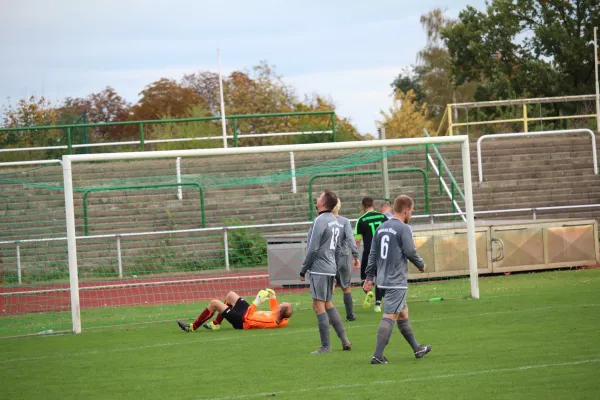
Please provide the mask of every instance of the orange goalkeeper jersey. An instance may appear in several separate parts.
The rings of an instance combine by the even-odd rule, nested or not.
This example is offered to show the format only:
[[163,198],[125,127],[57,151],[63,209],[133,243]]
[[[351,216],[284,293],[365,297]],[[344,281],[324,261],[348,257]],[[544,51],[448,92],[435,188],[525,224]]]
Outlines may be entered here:
[[250,306],[244,315],[243,320],[243,330],[252,329],[261,329],[280,328],[286,326],[289,319],[283,319],[278,325],[276,322],[276,318],[278,303],[276,298],[270,298],[269,303],[270,311],[256,311],[256,305],[252,304]]

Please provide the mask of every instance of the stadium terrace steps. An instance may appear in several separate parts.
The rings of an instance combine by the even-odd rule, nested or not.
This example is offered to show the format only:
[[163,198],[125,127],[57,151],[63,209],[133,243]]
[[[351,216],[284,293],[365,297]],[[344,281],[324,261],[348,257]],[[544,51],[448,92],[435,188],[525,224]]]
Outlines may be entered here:
[[[600,203],[600,178],[593,174],[590,139],[584,136],[484,141],[482,154],[484,182],[478,183],[476,148],[475,142],[471,142],[471,162],[475,211]],[[180,201],[176,198],[177,189],[173,187],[150,190],[102,192],[89,194],[88,211],[90,235],[200,228],[201,224],[198,194],[194,188],[183,187],[184,199]],[[297,194],[291,193],[291,181],[287,180],[267,185],[204,187],[206,227],[222,226],[225,219],[236,218],[243,224],[259,224],[306,221],[309,215],[308,188],[309,174],[304,174],[304,169],[329,160],[329,153],[296,153]],[[21,184],[2,184],[0,195],[0,240],[18,240],[34,238],[65,237],[64,199],[62,191],[27,187]],[[157,175],[175,183],[175,159],[75,165],[73,172],[75,187],[117,184],[124,179],[127,184],[151,183]],[[210,158],[183,159],[181,165],[184,178],[236,177],[240,179],[266,175],[290,170],[288,153],[244,156],[245,166],[243,170],[225,160]],[[123,238],[123,259],[146,257],[151,260],[155,251],[169,241],[169,251],[204,258],[207,251],[223,255],[222,233],[206,234],[202,236],[202,255],[198,247],[198,239],[172,235]],[[381,196],[381,183],[363,178],[324,178],[313,181],[313,195],[328,187],[338,193],[343,202],[343,214],[351,218],[357,218],[359,199],[366,195]],[[66,261],[66,248],[62,242],[24,243],[21,258],[24,268],[35,268],[36,263],[55,263],[63,265]],[[108,259],[114,264],[116,250],[114,238],[78,240],[78,249],[82,264],[91,269]],[[418,174],[395,174],[390,176],[390,186],[393,196],[399,192],[411,194],[417,199],[417,214],[424,214],[422,181]],[[40,168],[18,176],[30,182],[62,186],[62,170],[58,167]],[[438,177],[431,170],[428,189],[433,213],[451,212],[450,202],[445,192],[440,196]],[[389,158],[389,168],[416,167],[426,170],[425,151],[395,155]],[[440,151],[458,183],[462,185],[462,166],[457,147],[439,146]],[[546,212],[537,216],[557,218],[600,218],[600,208]],[[16,258],[15,245],[0,245],[0,264],[13,265]],[[75,193],[77,233],[83,235],[83,194]],[[519,214],[489,214],[478,218],[531,218],[531,212]],[[347,170],[379,170],[380,162],[352,167]],[[272,229],[268,232],[305,231],[307,227]],[[464,202],[460,198],[457,203],[464,209]]]

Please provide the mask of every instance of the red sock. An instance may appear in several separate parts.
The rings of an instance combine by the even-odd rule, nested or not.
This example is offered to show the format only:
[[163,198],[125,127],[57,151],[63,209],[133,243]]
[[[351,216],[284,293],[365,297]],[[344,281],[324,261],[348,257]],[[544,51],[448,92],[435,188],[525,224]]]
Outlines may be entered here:
[[[220,314],[213,320],[213,324],[216,325],[220,325],[222,322],[224,318],[223,314],[222,313],[218,313]],[[227,305],[230,307],[232,306],[228,303],[224,303]]]
[[216,325],[220,325],[224,318],[223,314],[219,313],[219,315],[213,320],[213,324]]
[[201,324],[205,322],[213,316],[214,312],[209,311],[207,307],[194,322],[192,325],[194,330],[199,329],[197,328],[201,326]]

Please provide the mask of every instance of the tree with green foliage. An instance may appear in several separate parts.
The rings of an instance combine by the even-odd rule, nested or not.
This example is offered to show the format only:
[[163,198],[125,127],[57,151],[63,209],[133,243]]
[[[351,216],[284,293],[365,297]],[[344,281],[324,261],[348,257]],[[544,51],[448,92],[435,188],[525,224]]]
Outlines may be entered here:
[[392,83],[395,92],[408,93],[412,91],[414,95],[413,101],[419,104],[427,104],[429,119],[441,120],[447,104],[451,103],[472,101],[475,85],[469,82],[455,86],[450,54],[442,37],[442,32],[452,27],[455,21],[447,17],[442,9],[436,8],[421,16],[420,22],[427,35],[427,41],[425,47],[417,53],[417,64],[409,69],[404,69]]
[[600,24],[600,3],[596,0],[494,0],[488,3],[485,11],[480,11],[470,6],[461,12],[456,22],[442,29],[441,35],[447,46],[451,57],[452,69],[456,86],[467,82],[479,82],[475,96],[478,101],[528,97],[558,96],[593,93],[594,88],[593,27]]

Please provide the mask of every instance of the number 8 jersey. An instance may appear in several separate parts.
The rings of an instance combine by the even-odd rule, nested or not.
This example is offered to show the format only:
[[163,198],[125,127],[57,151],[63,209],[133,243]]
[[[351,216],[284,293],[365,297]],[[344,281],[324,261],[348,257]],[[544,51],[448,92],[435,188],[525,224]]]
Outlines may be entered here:
[[367,280],[373,281],[376,275],[378,287],[385,289],[407,289],[408,281],[408,260],[421,270],[424,266],[424,262],[417,253],[413,238],[412,230],[408,225],[396,219],[392,219],[382,224],[377,230],[370,250],[366,272]]

